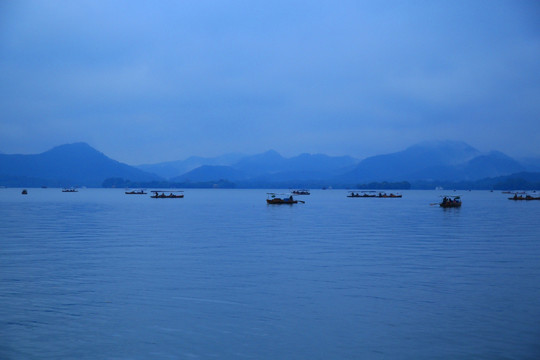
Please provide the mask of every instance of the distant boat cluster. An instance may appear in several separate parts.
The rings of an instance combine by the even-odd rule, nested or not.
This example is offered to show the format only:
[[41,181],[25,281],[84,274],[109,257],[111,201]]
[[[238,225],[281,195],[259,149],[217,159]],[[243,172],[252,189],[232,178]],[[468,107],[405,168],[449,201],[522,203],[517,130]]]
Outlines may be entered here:
[[386,194],[385,192],[367,191],[362,191],[358,192],[350,191],[347,197],[354,198],[400,198],[403,196],[400,194],[393,194],[395,193]]

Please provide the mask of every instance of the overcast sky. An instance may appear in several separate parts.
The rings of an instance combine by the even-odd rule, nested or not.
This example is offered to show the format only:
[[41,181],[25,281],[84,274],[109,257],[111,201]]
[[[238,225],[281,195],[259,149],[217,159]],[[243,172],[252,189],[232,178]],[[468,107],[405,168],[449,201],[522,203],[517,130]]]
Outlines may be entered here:
[[60,144],[84,141],[113,158],[132,165],[182,159],[191,155],[212,156],[233,152],[253,154],[273,149],[288,157],[306,152],[363,157],[400,150],[419,141],[438,139],[462,140],[483,151],[499,150],[513,156],[540,155],[540,2],[536,1],[231,1],[17,1],[0,1],[0,151],[4,153],[38,153]]

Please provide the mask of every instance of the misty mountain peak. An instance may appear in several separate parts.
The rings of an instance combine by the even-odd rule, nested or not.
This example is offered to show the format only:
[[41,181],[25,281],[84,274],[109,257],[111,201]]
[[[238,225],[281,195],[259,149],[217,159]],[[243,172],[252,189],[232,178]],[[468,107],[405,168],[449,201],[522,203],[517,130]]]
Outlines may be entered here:
[[92,147],[88,144],[84,142],[75,142],[77,143],[66,144],[57,146],[43,153],[46,154],[75,153],[76,154],[94,154],[92,155],[99,154],[105,156],[105,155]]
[[276,151],[274,150],[269,150],[267,151],[259,154],[248,156],[245,157],[241,159],[239,163],[248,163],[264,161],[281,161],[285,159]]
[[247,173],[260,174],[268,172],[273,172],[279,170],[282,166],[286,159],[280,155],[276,150],[270,150],[263,153],[255,155],[245,157],[235,164],[234,163],[234,167]]
[[423,158],[424,161],[431,162],[429,165],[449,165],[454,165],[468,161],[482,154],[478,150],[464,142],[460,141],[444,140],[437,141],[428,141],[419,143],[404,150],[403,153],[416,158]]

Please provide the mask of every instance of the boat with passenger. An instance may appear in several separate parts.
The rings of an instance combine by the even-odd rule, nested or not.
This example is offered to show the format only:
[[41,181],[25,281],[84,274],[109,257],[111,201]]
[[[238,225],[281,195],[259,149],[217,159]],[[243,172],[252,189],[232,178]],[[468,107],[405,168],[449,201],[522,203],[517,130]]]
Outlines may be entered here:
[[183,191],[167,191],[153,190],[151,191],[152,193],[151,198],[183,198],[184,196]]
[[352,198],[373,198],[378,196],[375,193],[375,191],[349,191],[347,197]]
[[402,198],[402,195],[400,194],[396,194],[392,193],[388,194],[379,192],[379,195],[378,193],[377,197],[382,198]]
[[73,188],[64,188],[63,187],[62,192],[70,193],[77,192],[79,191],[77,189],[72,187]]
[[143,195],[148,193],[146,192],[142,189],[137,189],[139,190],[125,191],[125,194],[136,195]]
[[302,203],[306,203],[303,201],[294,199],[292,195],[286,196],[280,196],[285,194],[267,193],[267,198],[266,200],[267,204],[295,204],[299,202]]
[[460,196],[450,196],[446,195],[448,196],[444,196],[442,201],[439,205],[444,208],[452,208],[461,207],[462,204]]
[[291,193],[295,195],[310,195],[310,191],[305,189],[298,189],[296,190],[292,190]]
[[519,196],[518,193],[514,193],[514,195],[515,196],[507,198],[510,200],[523,200],[527,201],[532,200],[540,200],[540,197],[535,197],[528,194],[519,193],[521,194]]
[[400,194],[396,194],[392,193],[388,194],[384,192],[368,191],[349,191],[349,193],[346,197],[357,198],[400,198],[403,196]]

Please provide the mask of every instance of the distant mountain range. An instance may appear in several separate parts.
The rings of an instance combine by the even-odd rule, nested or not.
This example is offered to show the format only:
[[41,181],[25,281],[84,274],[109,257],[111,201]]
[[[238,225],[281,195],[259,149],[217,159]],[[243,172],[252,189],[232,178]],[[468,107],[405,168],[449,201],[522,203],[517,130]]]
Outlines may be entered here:
[[227,166],[216,166],[204,165],[170,180],[177,182],[215,181],[221,179],[245,183],[253,183],[262,184],[272,182],[288,182],[292,181],[331,180],[335,175],[349,171],[354,168],[358,161],[350,156],[333,157],[320,154],[313,155],[309,154],[303,154],[290,158],[285,158],[275,151],[271,150],[264,153],[244,157],[234,164]]
[[192,156],[184,160],[165,162],[154,164],[146,164],[135,166],[144,171],[153,173],[163,178],[168,179],[180,176],[180,175],[202,166],[226,166],[231,165],[237,162],[245,156],[241,154],[228,154],[216,157],[206,157]]
[[474,148],[462,142],[444,141],[437,142],[427,142],[415,145],[396,153],[375,156],[367,158],[360,162],[354,170],[337,178],[343,181],[394,181],[443,180],[447,181],[476,180],[488,177],[493,177],[506,175],[527,170],[524,165],[502,153],[494,151],[484,155]]
[[496,151],[485,154],[462,142],[441,141],[420,143],[398,152],[370,157],[361,161],[349,156],[330,156],[322,154],[303,154],[286,159],[273,149],[261,154],[246,156],[238,154],[230,154],[212,158],[194,157],[179,161],[142,165],[135,167],[115,161],[84,143],[61,145],[41,154],[31,155],[16,155],[0,154],[0,186],[85,186],[94,187],[107,186],[140,185],[157,186],[204,187],[217,185],[243,187],[316,187],[320,186],[351,187],[371,182],[389,181],[394,182],[406,181],[424,184],[459,182],[470,184],[481,179],[502,177],[517,173],[539,171],[540,159],[530,158],[522,162]]

